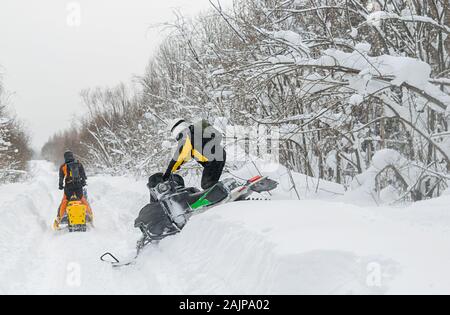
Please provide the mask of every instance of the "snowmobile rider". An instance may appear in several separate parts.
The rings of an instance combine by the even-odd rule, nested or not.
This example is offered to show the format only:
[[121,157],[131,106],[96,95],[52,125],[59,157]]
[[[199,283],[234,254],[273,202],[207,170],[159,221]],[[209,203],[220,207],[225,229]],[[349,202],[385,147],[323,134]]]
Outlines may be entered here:
[[70,151],[66,151],[64,154],[65,163],[60,167],[59,176],[59,190],[64,190],[64,194],[62,202],[58,210],[57,218],[55,221],[54,227],[57,229],[65,215],[68,204],[72,197],[75,197],[83,203],[87,208],[87,213],[91,222],[93,219],[93,214],[89,204],[85,198],[83,189],[87,184],[86,182],[87,178],[83,165],[79,161],[75,160],[74,154]]
[[194,159],[204,168],[203,174],[201,182],[201,187],[205,190],[209,189],[219,182],[221,176],[226,162],[226,153],[222,145],[222,134],[205,120],[202,120],[194,124],[188,124],[182,117],[171,121],[168,125],[172,138],[178,142],[177,150],[164,175],[164,180],[168,180],[172,174],[178,171],[183,164]]

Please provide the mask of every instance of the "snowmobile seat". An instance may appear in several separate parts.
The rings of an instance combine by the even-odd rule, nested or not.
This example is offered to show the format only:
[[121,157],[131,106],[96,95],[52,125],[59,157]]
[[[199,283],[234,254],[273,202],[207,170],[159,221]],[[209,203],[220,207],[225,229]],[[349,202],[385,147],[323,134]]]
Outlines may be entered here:
[[189,195],[188,202],[190,205],[194,203],[200,199],[204,196],[206,192],[204,191],[200,191]]
[[226,199],[229,194],[227,190],[221,182],[217,183],[217,184],[207,191],[200,191],[200,192],[189,195],[188,203],[191,205],[195,203],[201,199],[206,199],[212,204],[216,204]]

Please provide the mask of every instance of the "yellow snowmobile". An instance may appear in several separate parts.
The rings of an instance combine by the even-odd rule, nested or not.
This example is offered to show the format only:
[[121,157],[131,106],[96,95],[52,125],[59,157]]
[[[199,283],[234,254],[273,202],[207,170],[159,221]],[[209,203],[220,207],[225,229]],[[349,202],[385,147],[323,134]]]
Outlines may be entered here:
[[93,218],[89,215],[87,210],[87,206],[82,203],[76,196],[73,196],[67,205],[66,214],[59,224],[55,221],[54,228],[56,230],[61,230],[62,226],[67,228],[69,232],[87,232],[87,224],[93,225]]

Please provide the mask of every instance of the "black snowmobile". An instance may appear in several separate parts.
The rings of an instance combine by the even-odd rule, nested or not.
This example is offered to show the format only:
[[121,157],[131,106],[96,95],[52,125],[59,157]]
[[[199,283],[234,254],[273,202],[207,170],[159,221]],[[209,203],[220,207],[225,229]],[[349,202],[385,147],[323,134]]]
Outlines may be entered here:
[[[196,188],[190,187],[185,187],[184,179],[178,175],[172,175],[168,181],[164,181],[162,173],[157,173],[149,178],[147,186],[150,191],[150,203],[141,210],[138,217],[135,221],[135,227],[140,229],[143,235],[137,244],[137,255],[132,261],[122,264],[111,253],[107,253],[102,256],[100,260],[109,262],[118,267],[133,264],[135,260],[143,248],[152,243],[156,243],[169,236],[175,235],[181,231],[192,216],[203,212],[213,207],[230,202],[246,200],[254,193],[270,192],[279,186],[277,182],[266,177],[261,176],[257,176],[249,180],[245,183],[241,183],[236,180],[231,178],[225,179],[206,191],[202,191]],[[105,257],[110,257],[114,261],[107,261]]]

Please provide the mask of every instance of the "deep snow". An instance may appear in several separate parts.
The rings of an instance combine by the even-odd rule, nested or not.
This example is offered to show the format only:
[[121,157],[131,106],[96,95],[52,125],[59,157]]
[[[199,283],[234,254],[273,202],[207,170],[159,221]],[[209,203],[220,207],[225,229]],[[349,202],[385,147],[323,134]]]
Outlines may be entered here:
[[[89,195],[96,218],[96,229],[86,234],[55,233],[50,229],[62,194],[57,189],[57,175],[53,165],[38,160],[32,164],[34,170],[33,179],[26,183],[0,186],[0,213],[2,220],[0,231],[0,294],[134,294],[315,294],[345,294],[450,293],[450,239],[449,196],[416,204],[407,208],[371,207],[360,207],[336,201],[310,200],[249,201],[221,206],[193,218],[182,233],[145,250],[137,265],[122,269],[114,269],[99,261],[99,256],[109,249],[122,258],[132,256],[140,232],[133,228],[134,219],[149,197],[145,183],[124,177],[99,176],[89,179]],[[281,191],[274,194],[274,199],[281,199],[287,195]]]

